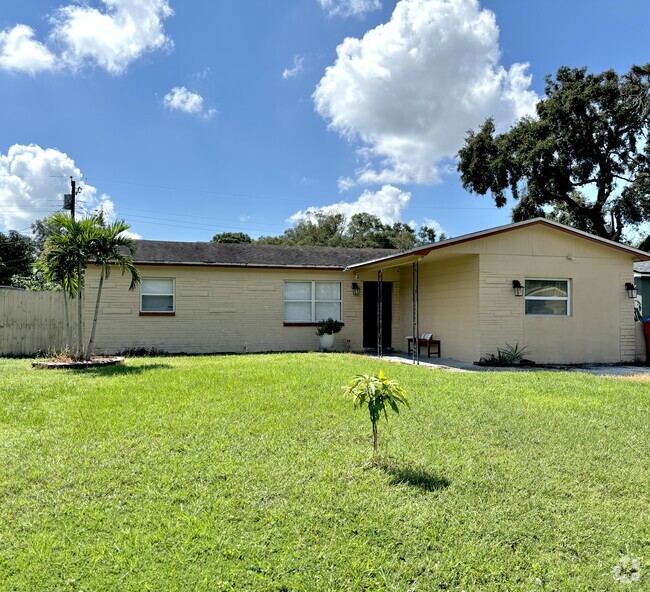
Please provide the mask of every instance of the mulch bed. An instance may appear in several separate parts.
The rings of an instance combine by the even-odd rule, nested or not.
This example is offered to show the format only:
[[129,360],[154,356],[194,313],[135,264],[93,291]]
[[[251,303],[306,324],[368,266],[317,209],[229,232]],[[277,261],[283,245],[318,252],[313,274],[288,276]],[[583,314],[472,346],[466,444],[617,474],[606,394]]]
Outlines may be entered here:
[[124,357],[103,357],[97,356],[87,360],[76,361],[71,359],[55,360],[39,360],[32,362],[32,367],[38,369],[82,369],[102,367],[122,364],[126,361]]

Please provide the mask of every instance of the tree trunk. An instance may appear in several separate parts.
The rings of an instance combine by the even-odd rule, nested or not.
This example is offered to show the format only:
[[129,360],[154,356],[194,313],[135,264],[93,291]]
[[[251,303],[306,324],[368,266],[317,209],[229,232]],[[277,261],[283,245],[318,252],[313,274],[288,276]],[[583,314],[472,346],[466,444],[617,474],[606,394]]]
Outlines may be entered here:
[[87,349],[87,353],[88,357],[92,356],[94,342],[97,322],[99,310],[104,278],[104,273],[103,268],[100,273],[100,276],[96,301],[91,332],[90,338]]
[[378,441],[377,426],[376,422],[372,422],[373,434],[373,441],[374,453],[376,454],[378,450]]
[[77,358],[86,359],[83,338],[83,299],[82,278],[82,269],[80,265],[77,270],[77,282],[78,286],[77,293],[77,320],[78,324],[77,329]]
[[65,323],[65,335],[64,346],[65,350],[69,351],[71,340],[70,320],[69,315],[68,296],[64,289],[63,294],[64,311]]
[[83,293],[80,289],[77,294],[77,332],[76,355],[78,358],[83,359],[85,358],[85,354],[83,344],[83,308],[82,299]]

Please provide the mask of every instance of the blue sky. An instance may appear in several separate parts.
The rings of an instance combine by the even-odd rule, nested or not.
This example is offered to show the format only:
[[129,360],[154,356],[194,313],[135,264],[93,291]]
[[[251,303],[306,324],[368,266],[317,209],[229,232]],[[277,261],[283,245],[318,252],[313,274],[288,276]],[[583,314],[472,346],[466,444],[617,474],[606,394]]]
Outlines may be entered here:
[[387,221],[434,224],[454,236],[509,222],[509,208],[497,210],[489,197],[467,195],[460,185],[453,160],[466,132],[493,114],[502,130],[531,109],[544,88],[544,77],[562,65],[627,71],[632,64],[650,62],[650,4],[645,0],[552,0],[520,2],[509,0],[179,0],[34,0],[4,3],[0,12],[0,131],[0,232],[11,228],[28,231],[30,222],[59,208],[71,174],[83,185],[82,203],[88,210],[101,204],[144,238],[166,240],[208,240],[217,232],[234,231],[276,236],[309,208],[339,209],[348,215],[364,209]]

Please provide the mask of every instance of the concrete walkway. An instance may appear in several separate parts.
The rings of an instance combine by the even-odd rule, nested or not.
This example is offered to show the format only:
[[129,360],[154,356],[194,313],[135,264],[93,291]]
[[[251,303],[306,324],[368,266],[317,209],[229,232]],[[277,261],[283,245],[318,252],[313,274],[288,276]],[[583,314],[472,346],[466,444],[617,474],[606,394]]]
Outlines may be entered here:
[[[570,365],[540,365],[532,367],[492,367],[480,366],[447,358],[439,358],[433,357],[429,358],[420,356],[420,366],[442,369],[457,372],[483,372],[488,371],[492,372],[509,371],[521,372],[542,371],[557,371],[580,372],[597,375],[610,376],[629,376],[642,374],[650,376],[650,366],[645,366],[614,364],[592,364]],[[383,356],[384,360],[397,363],[412,364],[412,356],[402,352],[394,352]]]

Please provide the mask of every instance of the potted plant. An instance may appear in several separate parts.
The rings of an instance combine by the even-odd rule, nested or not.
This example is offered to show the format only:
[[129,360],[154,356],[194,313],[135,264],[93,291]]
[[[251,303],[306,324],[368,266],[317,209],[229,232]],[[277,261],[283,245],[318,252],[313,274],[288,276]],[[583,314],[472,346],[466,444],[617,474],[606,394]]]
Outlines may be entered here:
[[330,318],[319,321],[317,325],[317,334],[320,340],[320,348],[324,351],[332,348],[334,343],[334,334],[339,333],[343,327],[343,323],[330,317]]

